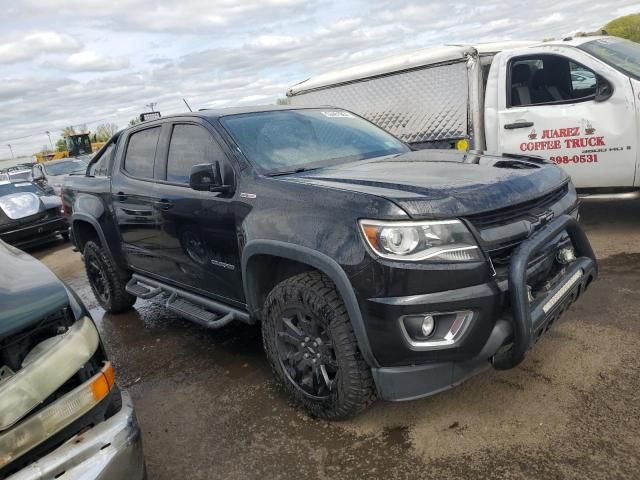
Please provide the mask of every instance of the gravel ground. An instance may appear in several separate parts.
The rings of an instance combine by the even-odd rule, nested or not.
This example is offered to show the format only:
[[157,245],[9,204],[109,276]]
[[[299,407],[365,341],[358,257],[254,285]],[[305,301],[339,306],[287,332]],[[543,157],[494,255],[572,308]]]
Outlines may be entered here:
[[291,406],[275,384],[265,360],[258,329],[235,324],[220,331],[209,331],[176,317],[147,302],[138,300],[134,311],[118,316],[107,315],[98,307],[86,282],[81,256],[61,241],[32,252],[77,290],[93,313],[115,364],[119,383],[132,393],[143,432],[149,479],[273,479],[374,478],[397,479],[432,478],[595,479],[640,478],[640,227],[640,201],[588,202],[583,205],[582,220],[600,260],[600,277],[554,329],[536,347],[519,367],[505,372],[487,371],[457,388],[429,398],[405,403],[379,402],[353,421],[333,423],[311,419]]

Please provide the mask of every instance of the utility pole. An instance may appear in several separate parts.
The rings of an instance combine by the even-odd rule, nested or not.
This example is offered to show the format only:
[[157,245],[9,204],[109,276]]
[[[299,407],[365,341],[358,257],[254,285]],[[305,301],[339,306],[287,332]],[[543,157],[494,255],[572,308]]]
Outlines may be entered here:
[[152,102],[144,105],[149,108],[151,112],[153,112],[155,111],[155,107],[157,104],[157,102]]
[[52,152],[53,151],[54,151],[53,145],[52,142],[50,135],[50,132],[49,131],[45,131],[45,132],[47,135],[48,136]]
[[11,144],[8,143],[7,145],[11,153],[12,160],[15,161],[15,159]]

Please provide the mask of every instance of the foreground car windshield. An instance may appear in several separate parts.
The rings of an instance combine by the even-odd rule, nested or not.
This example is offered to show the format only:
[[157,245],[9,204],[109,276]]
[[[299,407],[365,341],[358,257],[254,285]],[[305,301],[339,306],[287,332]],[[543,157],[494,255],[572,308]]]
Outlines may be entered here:
[[622,72],[635,78],[640,79],[640,44],[626,40],[611,38],[603,38],[584,43],[579,48],[591,54],[595,57],[617,69]]
[[87,163],[86,163],[81,160],[71,160],[65,161],[52,163],[43,165],[47,174],[52,176],[63,175],[75,172],[81,171],[85,171],[87,167]]
[[391,135],[363,119],[345,111],[332,109],[305,109],[262,112],[227,116],[220,119],[223,125],[249,160],[267,174],[274,174],[331,165],[357,160],[402,153],[410,151],[406,145]]
[[8,176],[11,181],[27,180],[32,172],[29,170],[24,170],[22,171],[16,171],[10,172],[9,171]]

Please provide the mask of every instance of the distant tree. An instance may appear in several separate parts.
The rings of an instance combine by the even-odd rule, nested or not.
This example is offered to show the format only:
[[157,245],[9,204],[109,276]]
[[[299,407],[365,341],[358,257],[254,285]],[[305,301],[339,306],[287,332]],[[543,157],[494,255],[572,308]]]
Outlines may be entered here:
[[577,37],[582,37],[597,36],[606,35],[608,34],[606,30],[604,29],[600,29],[590,32],[577,32],[572,36]]
[[635,42],[640,42],[640,13],[636,13],[617,18],[611,21],[604,26],[604,30],[606,30],[608,34],[619,37],[631,40]]
[[75,126],[67,126],[62,129],[62,136],[65,137],[72,135],[74,135],[77,133],[74,127]]
[[140,123],[141,123],[141,121],[139,117],[134,117],[129,121],[128,126],[134,126]]
[[104,123],[106,124],[101,124],[96,127],[95,134],[95,141],[100,142],[105,142],[111,138],[118,130],[118,126],[114,123]]
[[86,124],[80,124],[82,125],[78,125],[76,129],[76,133],[81,134],[85,133],[89,133],[89,131]]
[[290,105],[290,98],[288,97],[284,97],[286,98],[279,98],[276,100],[276,104],[279,105]]
[[56,149],[58,152],[62,152],[67,150],[67,147],[66,142],[64,138],[59,138],[56,142]]

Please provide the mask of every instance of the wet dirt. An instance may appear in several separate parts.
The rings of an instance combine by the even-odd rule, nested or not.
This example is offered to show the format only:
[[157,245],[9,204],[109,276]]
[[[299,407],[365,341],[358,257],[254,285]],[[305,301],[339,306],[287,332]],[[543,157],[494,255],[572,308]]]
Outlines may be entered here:
[[487,371],[450,391],[417,401],[402,403],[379,402],[353,421],[334,423],[312,419],[291,406],[274,381],[263,354],[259,328],[237,324],[218,331],[209,331],[177,317],[148,302],[139,299],[134,310],[122,315],[106,315],[97,305],[86,280],[80,254],[61,241],[32,252],[77,291],[92,311],[116,368],[119,384],[130,389],[143,432],[149,479],[311,479],[344,478],[424,479],[428,478],[581,479],[640,478],[640,202],[588,202],[582,207],[582,220],[600,259],[600,278],[540,342],[519,367],[506,372]]

